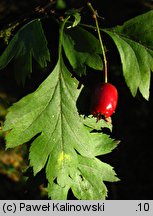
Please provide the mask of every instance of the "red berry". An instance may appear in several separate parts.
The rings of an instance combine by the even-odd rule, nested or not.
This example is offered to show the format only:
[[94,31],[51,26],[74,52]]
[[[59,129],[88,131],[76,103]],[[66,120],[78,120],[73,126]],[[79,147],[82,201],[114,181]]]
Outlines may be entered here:
[[106,118],[110,117],[114,112],[116,108],[118,99],[118,93],[116,87],[109,83],[102,83],[104,84],[100,84],[97,86],[96,87],[92,93],[91,100],[91,112],[93,115],[94,116],[98,118],[101,116],[103,116]]

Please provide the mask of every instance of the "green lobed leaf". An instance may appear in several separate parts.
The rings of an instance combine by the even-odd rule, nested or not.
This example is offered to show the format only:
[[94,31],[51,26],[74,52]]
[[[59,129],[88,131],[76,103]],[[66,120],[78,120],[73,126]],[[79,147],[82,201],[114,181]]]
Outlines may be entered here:
[[[11,107],[7,116],[3,130],[10,130],[6,138],[7,144],[7,148],[12,148],[28,141],[35,137],[30,148],[30,163],[34,170],[34,174],[38,173],[47,163],[46,169],[46,173],[49,184],[49,194],[55,198],[59,194],[59,199],[67,196],[68,189],[78,183],[78,179],[80,175],[78,171],[79,167],[78,153],[83,156],[89,158],[94,158],[94,156],[107,153],[116,147],[116,143],[106,135],[102,134],[91,133],[83,123],[77,112],[75,104],[80,90],[77,90],[77,81],[71,78],[71,75],[65,66],[62,60],[60,58],[54,70],[51,74],[40,86],[35,92],[25,97]],[[98,199],[105,197],[105,193],[100,195],[99,192],[94,192],[95,195],[92,194],[97,184],[101,184],[101,183],[95,183],[90,194],[86,193],[81,197],[85,199],[93,197],[93,196]],[[90,187],[90,183],[88,177],[85,184]],[[55,197],[55,188],[58,188],[59,192]],[[56,179],[57,183],[53,183]],[[101,187],[105,187],[102,183]],[[79,184],[84,184],[84,182]]]
[[47,66],[47,61],[50,61],[50,55],[49,51],[47,47],[47,42],[41,23],[40,19],[36,19],[32,21],[23,26],[15,35],[6,48],[0,57],[0,69],[2,69],[7,66],[12,59],[15,59],[16,69],[16,78],[19,83],[21,82],[24,84],[26,77],[30,75],[32,71],[32,58],[34,58],[39,64],[42,68],[43,68]]
[[[66,67],[60,52],[58,61],[53,71],[44,82],[40,85],[36,91],[26,96],[9,108],[9,109],[4,126],[3,131],[8,131],[6,138],[6,144],[8,149],[22,144],[26,142],[31,141],[29,160],[35,175],[44,168],[45,168],[48,181],[48,194],[53,199],[66,199],[70,188],[78,199],[105,199],[107,192],[106,186],[103,181],[117,181],[116,175],[110,166],[103,163],[96,159],[95,156],[108,153],[117,146],[117,142],[113,140],[107,135],[100,133],[91,133],[91,128],[84,124],[85,123],[78,113],[76,106],[76,102],[81,91],[81,89],[77,90],[78,82],[76,79],[71,77],[71,74]],[[93,177],[91,179],[91,168]]]
[[76,28],[70,29],[65,30],[64,35],[62,42],[65,54],[74,70],[79,76],[85,75],[86,73],[86,66],[88,66],[96,70],[102,70],[103,68],[103,64],[101,58],[99,54],[101,54],[101,50],[99,42],[99,40],[94,37],[91,33],[82,28],[77,26]]
[[152,26],[153,14],[153,10],[144,14],[134,18],[126,22],[121,26],[113,27],[115,28],[104,30],[111,36],[115,43],[118,49],[121,59],[123,70],[124,77],[127,84],[130,89],[133,96],[137,95],[136,94],[138,89],[139,89],[143,97],[148,100],[149,96],[150,80],[150,74],[153,69],[153,43],[152,36],[153,30]]

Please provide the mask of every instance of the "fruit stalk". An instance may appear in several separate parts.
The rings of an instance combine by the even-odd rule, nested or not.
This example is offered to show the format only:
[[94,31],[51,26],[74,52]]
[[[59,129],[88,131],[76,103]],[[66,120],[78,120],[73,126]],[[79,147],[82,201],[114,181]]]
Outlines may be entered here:
[[101,35],[98,21],[97,16],[97,11],[95,10],[94,9],[90,2],[87,3],[87,4],[91,11],[92,11],[94,20],[95,20],[97,30],[98,34],[99,40],[101,46],[104,62],[104,68],[105,78],[104,82],[106,83],[108,82],[108,78],[107,65],[107,61],[104,47]]

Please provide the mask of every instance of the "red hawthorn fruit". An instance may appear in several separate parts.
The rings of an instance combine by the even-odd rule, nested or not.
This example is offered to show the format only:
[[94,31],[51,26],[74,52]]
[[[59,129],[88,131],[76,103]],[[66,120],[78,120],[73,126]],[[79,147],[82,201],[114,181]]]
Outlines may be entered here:
[[103,83],[96,86],[96,87],[93,91],[91,97],[91,105],[90,109],[93,116],[98,118],[96,119],[99,120],[102,116],[106,119],[110,117],[115,111],[117,105],[118,99],[118,94],[117,90],[115,86],[109,83]]

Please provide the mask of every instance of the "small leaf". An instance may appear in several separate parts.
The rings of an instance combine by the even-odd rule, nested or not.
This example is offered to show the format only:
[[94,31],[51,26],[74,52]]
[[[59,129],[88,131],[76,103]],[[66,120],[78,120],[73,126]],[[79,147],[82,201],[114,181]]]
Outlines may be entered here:
[[153,11],[149,12],[134,18],[126,22],[121,26],[116,27],[111,29],[103,30],[111,36],[115,43],[117,47],[120,54],[123,70],[124,77],[127,84],[130,89],[133,96],[136,95],[138,88],[143,96],[147,101],[149,97],[150,79],[150,72],[153,71],[153,50],[152,29]]
[[64,36],[62,42],[65,54],[74,70],[79,76],[84,75],[86,72],[86,66],[88,66],[96,70],[102,70],[103,68],[103,64],[99,54],[101,54],[101,50],[99,42],[92,34],[80,27],[76,27],[72,29],[65,30]]
[[80,23],[81,19],[81,14],[80,16],[79,10],[75,9],[71,9],[67,11],[66,12],[65,14],[69,16],[73,16],[74,17],[74,21],[72,25],[67,27],[68,29],[76,26]]
[[75,13],[73,16],[75,17],[75,20],[72,26],[73,27],[77,26],[80,22],[81,21],[81,17],[79,13]]
[[26,77],[30,75],[32,71],[32,57],[39,63],[42,68],[46,67],[47,65],[47,61],[50,61],[50,55],[49,51],[47,47],[47,42],[41,23],[42,22],[38,19],[37,19],[30,22],[21,28],[16,34],[10,42],[0,57],[0,69],[2,69],[7,66],[12,59],[15,59],[16,69],[16,78],[19,83],[21,82],[24,84]]

